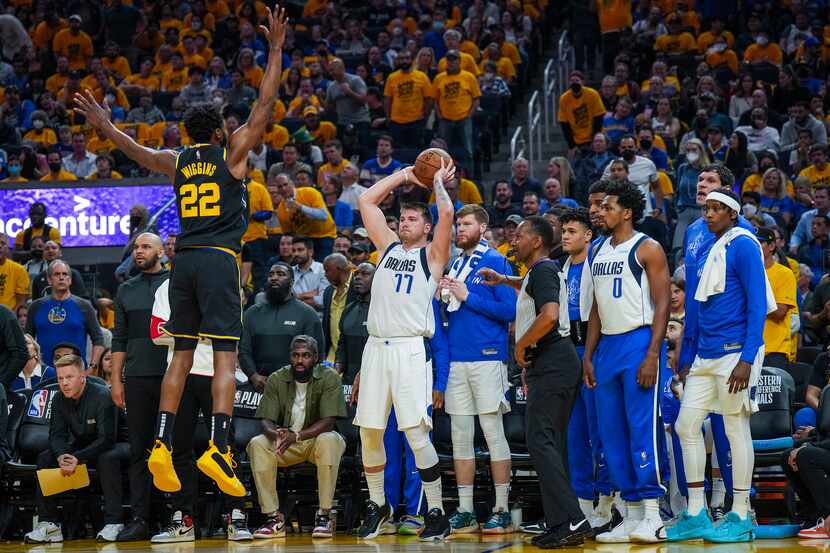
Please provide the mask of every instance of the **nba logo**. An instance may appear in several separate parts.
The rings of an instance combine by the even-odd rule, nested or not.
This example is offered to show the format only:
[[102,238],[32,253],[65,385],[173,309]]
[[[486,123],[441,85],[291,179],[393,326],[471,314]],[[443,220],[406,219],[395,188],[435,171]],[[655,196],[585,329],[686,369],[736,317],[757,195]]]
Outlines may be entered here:
[[49,395],[49,390],[43,389],[33,394],[28,412],[28,416],[34,418],[42,418],[45,416]]

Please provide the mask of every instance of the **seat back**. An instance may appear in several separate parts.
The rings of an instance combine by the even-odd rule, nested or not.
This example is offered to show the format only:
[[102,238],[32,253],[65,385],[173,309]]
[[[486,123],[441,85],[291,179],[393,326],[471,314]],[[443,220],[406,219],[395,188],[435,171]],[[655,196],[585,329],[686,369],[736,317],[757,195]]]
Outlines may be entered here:
[[24,393],[10,392],[8,395],[8,408],[7,435],[6,437],[9,448],[13,456],[16,456],[18,439],[19,433],[29,400],[29,395]]
[[819,405],[816,418],[816,431],[820,439],[825,439],[830,436],[830,386],[826,386],[821,390]]
[[20,431],[18,437],[18,445],[21,461],[25,463],[34,463],[40,453],[49,448],[49,426],[52,410],[52,403],[56,394],[60,393],[58,384],[54,382],[34,390],[29,401],[20,425]]
[[522,387],[519,385],[511,387],[507,394],[512,410],[504,415],[503,420],[506,438],[510,446],[511,453],[527,453],[525,426],[526,399]]
[[795,390],[795,385],[791,375],[781,369],[773,367],[763,367],[759,380],[755,389],[754,398],[760,410],[753,414],[750,420],[753,440],[761,440],[787,437],[792,435],[792,424],[791,407]]
[[804,402],[806,395],[806,389],[813,371],[813,367],[812,364],[804,362],[796,362],[790,364],[788,370],[794,381],[795,387],[795,394],[793,398],[794,402]]
[[802,346],[797,353],[797,361],[804,363],[813,364],[818,356],[822,353],[822,348],[817,346]]
[[347,415],[345,418],[338,418],[335,422],[335,428],[338,433],[342,435],[346,443],[346,450],[345,455],[352,456],[356,454],[359,442],[359,431],[357,427],[353,425],[353,421],[356,411],[356,407],[351,404],[352,384],[347,384],[343,383],[343,389]]
[[244,452],[249,442],[257,435],[261,433],[261,420],[256,417],[256,411],[262,398],[262,394],[254,389],[253,385],[249,381],[242,384],[237,383],[236,395],[234,401],[233,422],[233,426],[235,450],[238,452]]

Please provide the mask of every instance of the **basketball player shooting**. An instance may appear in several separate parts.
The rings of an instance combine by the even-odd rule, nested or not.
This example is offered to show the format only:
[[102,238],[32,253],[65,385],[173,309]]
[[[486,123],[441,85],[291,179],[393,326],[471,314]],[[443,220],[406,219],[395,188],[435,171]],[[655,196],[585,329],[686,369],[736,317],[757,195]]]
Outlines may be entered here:
[[370,497],[364,522],[358,531],[359,538],[372,539],[378,535],[381,527],[392,515],[392,508],[387,504],[384,492],[384,468],[386,461],[383,438],[391,406],[395,409],[399,430],[404,432],[415,457],[428,505],[424,528],[420,535],[422,541],[441,540],[450,534],[449,521],[443,509],[441,480],[437,454],[429,436],[432,423],[428,408],[432,403],[432,375],[424,342],[434,334],[435,322],[431,303],[449,259],[454,212],[453,204],[443,184],[454,178],[455,168],[451,161],[446,166],[442,158],[440,167],[432,177],[439,217],[431,244],[427,239],[433,224],[429,210],[425,204],[402,204],[398,235],[389,229],[379,204],[399,186],[418,181],[411,166],[382,179],[361,195],[358,202],[363,222],[376,249],[382,253],[373,279],[368,317],[369,338],[363,353],[355,425],[360,427],[364,468]]
[[199,339],[211,339],[215,370],[212,385],[213,408],[209,449],[197,461],[198,468],[216,482],[221,491],[231,496],[245,496],[245,488],[235,475],[228,440],[235,389],[234,373],[237,362],[237,346],[242,330],[239,272],[235,257],[241,251],[241,238],[247,227],[248,210],[246,185],[248,153],[261,138],[272,116],[281,74],[282,47],[288,22],[283,7],[267,13],[268,25],[259,27],[270,45],[267,68],[248,121],[228,137],[218,108],[205,104],[193,105],[184,115],[185,129],[195,144],[178,153],[171,150],[155,150],[139,145],[111,122],[109,105],[99,105],[89,90],[75,95],[76,110],[93,127],[129,157],[151,171],[167,175],[173,182],[177,201],[180,230],[176,245],[176,261],[170,277],[170,319],[161,330],[175,338],[174,356],[163,380],[156,430],[156,441],[147,464],[155,486],[165,492],[179,491],[181,485],[173,466],[171,444],[176,413]]

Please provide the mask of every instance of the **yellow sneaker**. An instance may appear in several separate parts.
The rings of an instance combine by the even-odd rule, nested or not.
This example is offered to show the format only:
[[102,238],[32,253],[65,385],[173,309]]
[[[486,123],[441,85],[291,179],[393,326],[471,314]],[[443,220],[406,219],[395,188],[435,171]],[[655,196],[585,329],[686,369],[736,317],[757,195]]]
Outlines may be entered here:
[[148,460],[148,469],[153,477],[153,483],[156,488],[164,492],[176,492],[181,490],[181,484],[176,474],[173,464],[172,457],[172,453],[162,441],[157,439]]
[[234,469],[236,465],[229,447],[225,453],[221,453],[212,440],[209,443],[209,447],[201,457],[197,460],[197,466],[203,473],[216,482],[217,485],[222,492],[228,495],[236,497],[242,497],[246,495],[246,491],[244,486],[234,473]]

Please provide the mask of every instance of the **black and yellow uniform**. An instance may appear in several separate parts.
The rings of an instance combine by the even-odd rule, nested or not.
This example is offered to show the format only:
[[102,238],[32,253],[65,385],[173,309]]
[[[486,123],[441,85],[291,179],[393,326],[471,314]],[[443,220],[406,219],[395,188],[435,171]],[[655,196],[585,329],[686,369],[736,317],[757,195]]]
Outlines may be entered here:
[[239,273],[236,256],[241,250],[241,239],[247,227],[248,215],[248,197],[245,181],[233,177],[226,162],[227,150],[221,146],[200,144],[185,149],[178,155],[174,185],[179,215],[180,233],[177,238],[175,263],[171,272],[169,292],[171,315],[163,329],[167,334],[180,338],[208,337],[215,340],[214,348],[224,340],[239,340],[242,330]]

